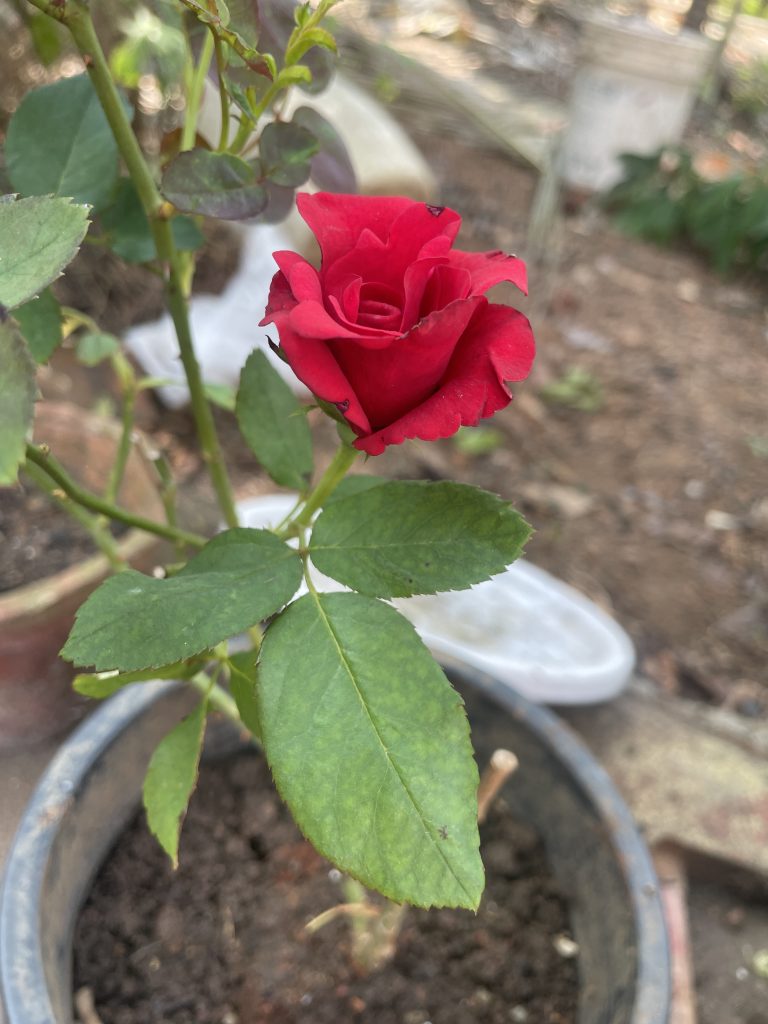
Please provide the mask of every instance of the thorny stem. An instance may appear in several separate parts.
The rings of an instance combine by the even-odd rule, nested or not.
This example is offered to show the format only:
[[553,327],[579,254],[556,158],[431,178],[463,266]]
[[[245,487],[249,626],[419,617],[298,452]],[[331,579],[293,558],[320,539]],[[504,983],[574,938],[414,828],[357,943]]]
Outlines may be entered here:
[[66,25],[83,58],[93,85],[109,123],[121,154],[151,225],[159,259],[167,269],[166,286],[168,306],[175,327],[182,361],[190,393],[190,400],[203,455],[227,525],[235,527],[238,523],[232,491],[219,442],[211,409],[205,394],[199,366],[194,351],[189,321],[185,280],[185,262],[175,247],[169,218],[171,211],[159,191],[126,115],[87,7],[79,0],[69,0],[59,8],[50,0],[29,0],[37,7]]
[[34,463],[26,462],[25,471],[31,480],[59,506],[65,509],[68,514],[82,525],[89,533],[98,547],[105,556],[113,570],[117,572],[126,568],[125,560],[120,556],[114,539],[100,516],[93,515],[83,508],[62,496],[56,483],[44,470]]
[[208,541],[204,536],[186,531],[147,519],[109,502],[79,486],[67,473],[58,461],[46,450],[32,444],[26,444],[26,462],[39,466],[56,485],[70,498],[80,506],[93,512],[172,541],[199,548],[203,547]]

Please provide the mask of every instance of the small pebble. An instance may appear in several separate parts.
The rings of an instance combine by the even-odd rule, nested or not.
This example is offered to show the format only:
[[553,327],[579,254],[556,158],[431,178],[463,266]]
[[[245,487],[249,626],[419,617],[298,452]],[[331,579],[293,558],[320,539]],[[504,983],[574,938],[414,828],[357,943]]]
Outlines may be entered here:
[[739,520],[733,515],[727,512],[716,509],[709,509],[705,516],[705,522],[706,526],[713,530],[722,531],[733,531],[739,528]]
[[735,976],[738,981],[743,981],[747,979],[749,975],[749,971],[746,967],[740,966],[735,971]]
[[577,942],[565,934],[560,934],[554,937],[553,944],[556,951],[562,958],[571,959],[577,956],[579,952],[579,946]]
[[515,1024],[526,1024],[529,1018],[528,1010],[522,1005],[516,1005],[510,1009],[510,1020]]

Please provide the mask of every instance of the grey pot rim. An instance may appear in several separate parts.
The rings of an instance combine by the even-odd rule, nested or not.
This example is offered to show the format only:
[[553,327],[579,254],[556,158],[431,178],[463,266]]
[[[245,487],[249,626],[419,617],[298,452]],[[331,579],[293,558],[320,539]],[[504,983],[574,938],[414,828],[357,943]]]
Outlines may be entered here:
[[[0,893],[0,999],[8,1014],[8,1024],[24,1024],[22,991],[48,992],[38,926],[48,857],[74,794],[118,734],[130,726],[179,683],[171,680],[134,685],[114,695],[73,731],[45,770],[24,812],[8,856]],[[604,823],[624,881],[634,920],[637,950],[636,999],[630,1024],[662,1024],[667,1021],[671,996],[669,948],[659,883],[647,848],[627,806],[610,777],[571,728],[547,708],[532,703],[492,677],[460,663],[441,659],[449,674],[485,693],[550,747]]]

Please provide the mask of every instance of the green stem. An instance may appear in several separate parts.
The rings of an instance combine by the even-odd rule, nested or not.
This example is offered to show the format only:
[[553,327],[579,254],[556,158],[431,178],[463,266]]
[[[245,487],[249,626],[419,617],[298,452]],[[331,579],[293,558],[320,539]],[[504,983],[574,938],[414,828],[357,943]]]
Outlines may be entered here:
[[122,429],[121,435],[114,461],[111,468],[104,496],[105,500],[111,504],[115,504],[123,478],[131,448],[131,442],[133,430],[136,393],[134,389],[129,388],[123,396]]
[[157,187],[128,119],[121,99],[110,72],[107,60],[99,41],[88,9],[84,3],[71,1],[65,5],[64,21],[85,61],[88,72],[124,161],[145,210],[150,218],[155,217],[163,206],[163,199]]
[[302,527],[309,526],[313,515],[323,504],[340,483],[360,452],[346,444],[342,444],[338,449],[331,463],[314,489],[310,494],[301,511],[292,524],[287,524]]
[[218,76],[221,124],[217,150],[223,153],[227,148],[229,135],[230,107],[229,93],[224,78],[224,71],[226,67],[226,62],[221,41],[211,29],[211,35],[213,36]]
[[234,154],[239,154],[248,141],[255,127],[255,122],[251,119],[241,112],[240,122],[234,138],[227,151]]
[[[167,207],[156,185],[125,112],[87,8],[80,0],[70,0],[61,19],[67,25],[86,63],[90,77],[108,120],[119,149],[150,222],[159,258],[168,270],[166,285],[168,306],[175,328],[190,393],[190,400],[203,455],[226,522],[230,526],[238,525],[233,495],[216,432],[213,416],[204,391],[199,365],[195,356],[189,321],[185,283],[184,262],[174,243]],[[35,5],[50,14],[48,0],[31,0]],[[213,53],[212,40],[209,49]]]
[[199,59],[192,78],[187,100],[187,105],[180,146],[182,152],[193,148],[196,136],[197,122],[199,114],[205,82],[215,49],[215,43],[213,31],[206,33]]
[[38,466],[52,479],[65,494],[80,506],[93,512],[172,541],[199,548],[203,547],[208,541],[204,536],[189,532],[147,519],[108,502],[76,484],[56,459],[47,452],[31,444],[26,445],[26,457],[28,462]]
[[211,408],[206,396],[199,364],[195,355],[189,321],[187,300],[184,289],[184,278],[183,267],[173,241],[170,223],[166,221],[157,221],[155,234],[158,253],[170,268],[167,286],[168,307],[175,326],[179,347],[180,356],[189,388],[191,405],[204,460],[206,464],[226,522],[229,527],[239,526],[232,490],[219,441]]
[[28,462],[25,467],[25,474],[62,509],[86,529],[99,549],[105,556],[114,571],[120,571],[126,568],[125,561],[120,555],[115,541],[101,518],[88,512],[79,505],[70,500],[64,499],[56,493],[59,489],[55,481],[39,466]]
[[211,677],[204,672],[200,672],[186,681],[208,699],[209,704],[214,710],[218,711],[237,724],[240,728],[245,728],[244,724],[241,719],[235,701],[218,683],[212,683]]

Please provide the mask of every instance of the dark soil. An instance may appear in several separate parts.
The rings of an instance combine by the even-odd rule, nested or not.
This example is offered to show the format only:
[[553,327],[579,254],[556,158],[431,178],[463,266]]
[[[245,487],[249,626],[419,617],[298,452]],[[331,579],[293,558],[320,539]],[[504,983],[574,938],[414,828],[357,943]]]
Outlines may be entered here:
[[183,830],[179,871],[174,873],[140,817],[135,821],[101,872],[78,923],[75,940],[75,986],[91,988],[103,1024],[326,1024],[356,1020],[378,1024],[465,1024],[469,1020],[491,1024],[527,1021],[531,1024],[566,1024],[575,1020],[577,985],[576,961],[559,956],[553,940],[568,932],[568,913],[546,866],[540,841],[529,827],[513,819],[503,802],[497,802],[482,832],[488,883],[479,914],[459,911],[408,911],[393,963],[365,979],[350,966],[346,925],[338,919],[310,937],[303,929],[308,920],[342,900],[337,873],[301,838],[271,784],[262,760],[246,754],[205,766]]
[[97,548],[87,531],[43,496],[30,487],[28,491],[24,489],[0,489],[0,594],[50,576],[93,554]]

